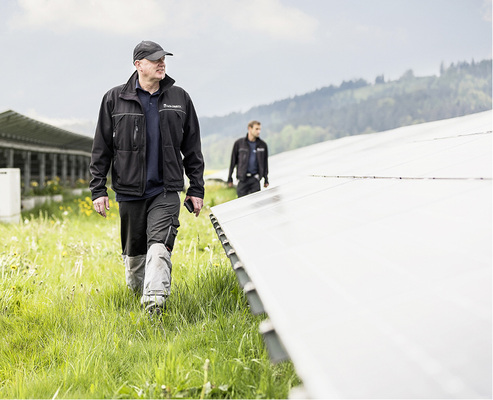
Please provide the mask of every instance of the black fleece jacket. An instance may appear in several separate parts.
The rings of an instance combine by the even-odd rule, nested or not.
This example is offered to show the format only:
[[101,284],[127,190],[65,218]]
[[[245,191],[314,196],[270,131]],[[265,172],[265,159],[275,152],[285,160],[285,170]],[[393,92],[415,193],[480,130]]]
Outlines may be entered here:
[[[111,165],[111,185],[115,192],[127,195],[142,196],[145,190],[146,180],[146,123],[143,110],[136,91],[137,72],[134,72],[126,84],[118,86],[110,90],[104,95],[101,106],[93,144],[90,171],[92,175],[90,186],[93,200],[107,195],[106,180]],[[184,171],[189,179],[190,184],[186,195],[204,198],[204,163],[201,147],[199,122],[192,102],[188,93],[181,88],[174,85],[174,80],[167,75],[160,83],[161,91],[158,101],[159,121],[162,143],[164,188],[169,191],[179,191],[184,189]]]

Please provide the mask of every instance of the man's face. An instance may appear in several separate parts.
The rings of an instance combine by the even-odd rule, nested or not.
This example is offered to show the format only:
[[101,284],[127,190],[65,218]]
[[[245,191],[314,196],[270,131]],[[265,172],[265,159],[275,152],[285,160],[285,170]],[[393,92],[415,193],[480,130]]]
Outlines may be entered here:
[[248,131],[249,135],[251,135],[255,139],[259,137],[261,132],[261,126],[260,124],[256,124],[251,127],[248,127]]
[[146,59],[137,60],[135,64],[140,73],[142,77],[148,80],[160,80],[164,79],[165,75],[165,56],[155,61],[151,61]]

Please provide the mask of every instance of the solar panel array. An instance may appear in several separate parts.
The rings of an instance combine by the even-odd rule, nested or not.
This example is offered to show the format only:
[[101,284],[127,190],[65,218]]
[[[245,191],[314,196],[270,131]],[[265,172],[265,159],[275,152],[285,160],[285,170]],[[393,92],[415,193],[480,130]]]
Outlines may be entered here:
[[244,288],[254,312],[266,312],[269,319],[264,325],[266,343],[274,359],[290,358],[303,382],[302,397],[321,398],[492,398],[492,188],[491,184],[492,158],[492,115],[490,111],[463,117],[406,127],[379,133],[342,138],[275,156],[269,160],[271,188],[212,208],[211,219]]

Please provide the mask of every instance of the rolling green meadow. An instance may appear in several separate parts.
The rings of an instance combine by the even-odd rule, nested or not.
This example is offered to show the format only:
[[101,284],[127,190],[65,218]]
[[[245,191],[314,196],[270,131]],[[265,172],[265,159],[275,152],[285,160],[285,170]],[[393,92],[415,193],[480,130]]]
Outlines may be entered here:
[[257,326],[266,317],[251,315],[245,296],[237,283],[235,275],[209,220],[210,207],[235,198],[236,192],[219,183],[206,185],[205,207],[198,219],[182,208],[180,218],[181,225],[173,254],[172,291],[162,320],[152,322],[140,307],[139,299],[126,288],[120,247],[118,205],[112,200],[108,218],[102,218],[93,211],[90,197],[69,197],[62,203],[54,203],[23,213],[21,224],[0,224],[0,398],[287,398],[290,388],[301,384],[290,361],[274,365],[270,361]]

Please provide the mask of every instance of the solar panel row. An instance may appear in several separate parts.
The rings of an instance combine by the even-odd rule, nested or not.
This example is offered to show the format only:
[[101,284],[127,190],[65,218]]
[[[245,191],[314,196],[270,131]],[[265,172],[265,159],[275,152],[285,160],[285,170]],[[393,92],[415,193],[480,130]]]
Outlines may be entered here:
[[479,114],[327,142],[270,158],[272,188],[212,208],[211,219],[252,305],[258,300],[272,325],[264,327],[280,351],[269,349],[280,361],[288,354],[305,386],[304,396],[316,398],[491,398],[491,311],[491,220],[491,111]]

